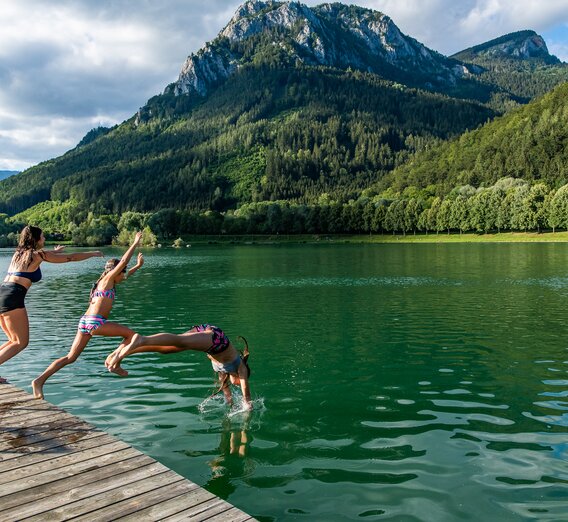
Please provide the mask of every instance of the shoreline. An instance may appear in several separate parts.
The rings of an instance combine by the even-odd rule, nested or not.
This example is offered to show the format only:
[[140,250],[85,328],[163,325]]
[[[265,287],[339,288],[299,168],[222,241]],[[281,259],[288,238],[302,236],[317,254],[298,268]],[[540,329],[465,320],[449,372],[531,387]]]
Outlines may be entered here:
[[[461,234],[457,233],[401,234],[328,234],[268,234],[224,235],[190,235],[182,237],[183,246],[173,246],[174,239],[164,239],[153,247],[144,246],[143,248],[186,248],[195,245],[267,245],[290,244],[371,244],[402,243],[426,243],[430,244],[467,243],[568,243],[568,231],[554,232],[510,232],[479,234],[470,232]],[[94,246],[74,245],[67,241],[47,241],[46,245],[50,247],[59,244],[74,248],[123,247],[119,244],[111,244]],[[7,246],[6,249],[13,250],[13,246]]]
[[[333,235],[329,234],[297,235],[288,234],[274,235],[266,235],[254,234],[238,236],[221,235],[213,236],[187,236],[182,238],[186,245],[176,248],[183,248],[193,245],[213,244],[252,245],[303,244],[319,244],[323,243],[338,244],[346,243],[365,244],[400,243],[535,243],[568,242],[568,231],[560,232],[545,232],[541,233],[533,232],[510,232],[483,234],[468,233],[412,234],[400,235],[384,234],[360,235],[343,234]],[[172,248],[172,244],[164,241],[162,247]]]

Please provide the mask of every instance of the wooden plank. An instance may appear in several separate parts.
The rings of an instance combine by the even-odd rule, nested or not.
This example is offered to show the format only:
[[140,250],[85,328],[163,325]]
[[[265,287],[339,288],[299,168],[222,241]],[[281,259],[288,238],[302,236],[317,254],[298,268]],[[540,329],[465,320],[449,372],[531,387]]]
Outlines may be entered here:
[[178,520],[186,520],[190,517],[207,510],[210,506],[210,502],[222,501],[213,494],[203,489],[201,489],[191,493],[188,497],[189,503],[184,509],[173,515],[163,518],[164,522],[166,520],[170,522]]
[[110,440],[108,444],[98,445],[91,448],[38,462],[6,471],[0,471],[0,485],[9,482],[22,479],[29,476],[36,475],[45,471],[57,469],[72,464],[95,458],[101,456],[118,452],[131,447],[122,441],[116,441]]
[[[101,522],[115,520],[119,517],[122,522],[126,520],[159,520],[165,516],[165,502],[173,499],[174,501],[185,498],[185,494],[192,490],[200,487],[181,479],[179,482],[160,487],[154,490],[132,497],[120,502],[115,503],[108,507],[87,513],[75,519],[74,522]],[[176,512],[184,507],[174,508]],[[187,507],[187,500],[182,505]]]
[[27,401],[10,402],[0,403],[0,426],[2,425],[10,419],[19,416],[28,414],[31,412],[39,410],[44,410],[53,411],[49,404],[35,399],[31,399]]
[[75,476],[58,480],[30,489],[24,490],[2,498],[2,516],[8,516],[7,520],[13,520],[8,517],[17,517],[18,520],[51,511],[57,508],[66,509],[67,505],[101,494],[107,495],[115,489],[124,490],[128,484],[165,472],[162,466],[154,462],[149,464],[142,465],[148,457],[143,454],[130,459],[79,474]]
[[140,466],[152,463],[150,458],[140,454],[133,448],[126,448],[113,454],[98,456],[78,462],[74,462],[65,466],[59,468],[47,470],[17,479],[3,485],[0,492],[0,500],[5,496],[12,495],[20,491],[27,490],[52,482],[61,481],[87,471],[98,470],[108,465],[137,457]]
[[[153,490],[161,486],[167,486],[176,482],[183,482],[183,478],[173,472],[161,470],[158,474],[153,473],[149,476],[146,468],[140,468],[130,473],[132,477],[136,476],[138,480],[125,483],[113,476],[111,480],[101,480],[97,482],[75,490],[73,496],[66,495],[52,499],[44,511],[35,511],[39,513],[29,518],[18,518],[21,520],[43,522],[49,520],[57,520],[74,518],[113,504],[126,498]],[[156,463],[147,467],[157,471]],[[49,511],[49,516],[46,515],[45,511]]]
[[4,425],[3,423],[0,427],[0,433],[5,432],[11,432],[23,428],[32,428],[41,426],[41,425],[73,417],[70,413],[64,412],[45,410],[37,410],[39,411],[34,411],[22,418],[17,416],[13,421],[9,421]]
[[208,522],[247,522],[256,520],[252,516],[238,509],[239,508],[232,507],[232,508],[224,512],[207,519]]
[[117,439],[103,432],[93,432],[92,435],[72,444],[65,446],[65,450],[59,455],[55,453],[51,454],[47,453],[31,453],[12,459],[2,460],[2,456],[0,453],[0,473],[6,473],[11,470],[23,468],[34,468],[43,462],[68,456],[72,456],[94,447],[115,443]]
[[76,417],[70,417],[51,424],[46,424],[31,428],[25,427],[8,432],[0,430],[0,452],[17,451],[27,452],[27,448],[48,440],[59,437],[65,432],[71,430],[89,432],[93,430],[91,426]]
[[20,389],[9,386],[8,387],[2,386],[0,386],[0,397],[4,400],[8,400],[8,396],[9,397],[16,395],[21,395],[26,393],[25,391]]
[[[0,499],[5,496],[14,494],[19,491],[28,490],[41,485],[77,475],[86,471],[97,470],[109,465],[133,458],[143,456],[133,448],[128,447],[120,449],[101,455],[96,455],[77,462],[72,462],[58,468],[44,470],[37,473],[30,473],[20,477],[16,477],[8,483],[3,484],[0,494]],[[113,475],[113,470],[107,470],[107,475]],[[17,470],[9,473],[16,474]]]
[[[121,519],[121,522],[137,522],[141,520],[155,520],[162,519],[168,516],[176,514],[188,508],[189,505],[192,505],[192,496],[188,495],[188,491],[184,490],[180,494],[167,500],[162,500],[154,505],[136,512]],[[202,489],[195,485],[195,489],[194,493]]]
[[105,433],[96,431],[91,433],[79,441],[68,444],[59,441],[59,446],[55,445],[51,447],[52,453],[44,452],[34,452],[23,455],[12,453],[13,454],[0,453],[0,473],[13,469],[26,466],[32,466],[39,462],[52,459],[62,455],[66,455],[77,452],[90,447],[115,441],[116,439]]
[[211,518],[219,515],[223,515],[233,507],[223,500],[217,498],[215,501],[209,501],[206,505],[206,509],[197,514],[192,516],[192,521],[195,520],[195,522],[201,522],[207,520]]
[[12,454],[16,456],[37,451],[48,451],[53,444],[58,445],[63,441],[64,444],[79,440],[90,433],[92,433],[92,429],[81,420],[77,419],[69,424],[59,429],[55,429],[39,433],[35,436],[24,437],[17,437],[13,439],[8,438],[5,442],[0,443],[0,452],[8,455]]

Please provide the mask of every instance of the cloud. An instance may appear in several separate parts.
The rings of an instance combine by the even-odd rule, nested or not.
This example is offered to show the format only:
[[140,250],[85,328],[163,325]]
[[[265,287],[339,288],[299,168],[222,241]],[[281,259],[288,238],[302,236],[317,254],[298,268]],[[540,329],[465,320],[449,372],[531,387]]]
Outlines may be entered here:
[[[119,123],[130,116],[152,96],[163,91],[166,85],[175,80],[186,57],[214,38],[230,19],[241,2],[237,0],[120,0],[3,0],[0,14],[0,169],[22,168],[61,154],[75,145],[88,130],[97,125]],[[568,20],[568,0],[413,0],[349,0],[354,3],[384,12],[406,33],[432,48],[447,55],[510,32],[527,28],[542,32]],[[550,50],[562,59],[568,57],[568,34],[554,34],[554,38],[547,40]],[[320,4],[323,0],[306,0],[312,6]]]
[[508,33],[526,29],[532,29],[538,32],[544,31],[563,21],[568,21],[568,0],[491,0],[461,0],[457,2],[450,0],[359,0],[358,4],[381,11],[391,17],[403,32],[415,38],[431,48],[444,54],[449,55]]

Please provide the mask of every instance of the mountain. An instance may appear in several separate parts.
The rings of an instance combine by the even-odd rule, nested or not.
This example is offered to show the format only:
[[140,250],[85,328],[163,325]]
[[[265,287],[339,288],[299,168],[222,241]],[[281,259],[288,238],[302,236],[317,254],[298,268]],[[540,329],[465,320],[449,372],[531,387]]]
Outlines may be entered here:
[[0,180],[4,179],[11,176],[19,173],[19,171],[5,170],[0,170]]
[[225,210],[252,201],[287,199],[305,203],[316,201],[324,192],[340,200],[353,198],[416,151],[480,125],[496,113],[474,100],[455,99],[434,90],[451,90],[472,81],[466,79],[466,68],[403,35],[386,15],[371,10],[339,4],[325,4],[312,9],[295,2],[251,1],[244,3],[215,40],[187,59],[177,82],[167,87],[163,94],[153,97],[136,115],[114,129],[93,129],[76,148],[0,184],[0,211],[16,213],[42,201],[75,199],[95,213],[114,213],[130,210],[153,211],[164,207]]
[[[309,205],[323,197],[345,202],[358,197],[365,188],[392,179],[388,174],[421,151],[428,150],[494,118],[504,108],[526,99],[504,85],[489,81],[493,63],[513,58],[480,58],[469,54],[470,64],[442,56],[402,33],[386,14],[355,6],[325,4],[310,8],[298,2],[246,1],[214,40],[187,58],[177,79],[120,126],[91,130],[74,150],[0,182],[0,211],[15,214],[43,201],[74,201],[73,219],[78,223],[88,215],[117,214],[128,210],[153,211],[166,208],[225,211],[250,202],[286,200]],[[521,53],[514,63],[535,63],[543,57],[524,58]],[[543,68],[562,66],[545,63],[533,66],[535,75]],[[523,82],[532,73],[523,71]],[[512,44],[507,51],[515,54]]]
[[458,60],[469,63],[477,63],[486,60],[504,59],[511,60],[533,60],[548,65],[553,65],[561,63],[558,58],[550,54],[543,38],[535,32],[530,30],[526,30],[508,34],[457,53],[452,57]]
[[250,0],[243,4],[217,38],[195,54],[190,55],[184,64],[178,80],[168,88],[176,95],[196,93],[203,96],[246,64],[275,59],[280,63],[333,67],[344,70],[350,68],[377,74],[384,78],[415,86],[443,90],[451,89],[462,79],[472,75],[467,67],[428,48],[414,39],[403,34],[389,17],[377,11],[338,3],[326,4],[311,8],[296,2]]
[[512,98],[521,103],[526,103],[535,96],[540,96],[549,91],[559,84],[568,80],[568,64],[561,62],[557,57],[550,54],[543,38],[535,32],[527,30],[512,33],[454,54],[452,58],[466,63],[470,68],[474,68],[478,79],[485,84],[498,86]]
[[391,186],[400,191],[409,186],[424,187],[437,184],[439,193],[443,194],[460,185],[489,186],[504,177],[521,178],[530,181],[543,181],[550,187],[555,188],[568,183],[568,173],[565,168],[568,163],[568,128],[565,123],[568,112],[568,84],[564,83],[542,97],[486,124],[482,127],[417,155],[409,162],[397,169],[382,181],[384,187]]

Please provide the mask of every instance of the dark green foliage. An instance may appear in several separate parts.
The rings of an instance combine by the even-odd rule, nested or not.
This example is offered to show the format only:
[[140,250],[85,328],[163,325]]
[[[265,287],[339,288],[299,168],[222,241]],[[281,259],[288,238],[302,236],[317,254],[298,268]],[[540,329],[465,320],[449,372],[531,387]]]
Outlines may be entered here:
[[563,82],[568,81],[568,64],[563,63],[556,57],[548,54],[545,48],[535,56],[520,58],[506,53],[498,46],[510,44],[515,48],[521,48],[526,40],[532,38],[541,38],[533,31],[522,31],[505,35],[496,39],[462,51],[451,57],[464,62],[478,67],[477,77],[479,82],[500,87],[503,93],[493,93],[490,105],[497,110],[506,111],[512,107],[511,101],[526,103],[531,99],[544,94]]
[[425,187],[435,183],[439,194],[447,194],[455,186],[469,184],[474,186],[489,185],[504,177],[522,178],[529,181],[542,181],[555,189],[568,181],[568,91],[568,84],[563,84],[550,93],[476,130],[465,133],[457,139],[439,145],[421,153],[383,180],[382,187],[393,186],[397,192],[408,186]]
[[0,211],[15,213],[44,200],[66,201],[70,198],[81,202],[81,209],[99,214],[120,213],[128,210],[151,211],[167,208],[223,211],[246,202],[284,199],[304,203],[314,202],[325,191],[338,200],[349,200],[408,158],[409,154],[477,126],[492,116],[492,112],[478,104],[398,86],[367,73],[308,67],[282,69],[248,66],[199,104],[186,96],[155,96],[137,116],[91,142],[0,183]]

